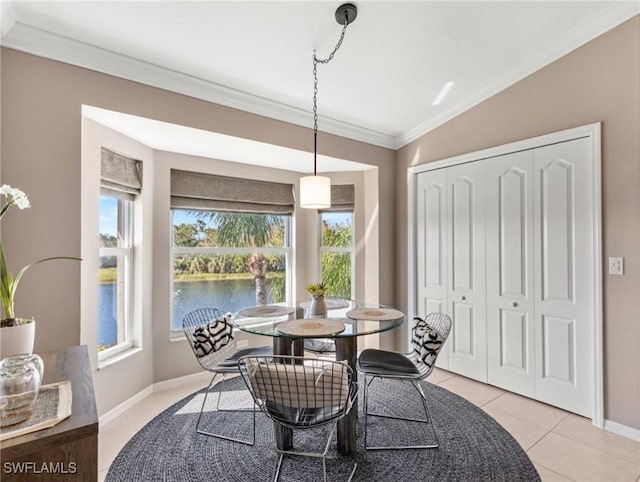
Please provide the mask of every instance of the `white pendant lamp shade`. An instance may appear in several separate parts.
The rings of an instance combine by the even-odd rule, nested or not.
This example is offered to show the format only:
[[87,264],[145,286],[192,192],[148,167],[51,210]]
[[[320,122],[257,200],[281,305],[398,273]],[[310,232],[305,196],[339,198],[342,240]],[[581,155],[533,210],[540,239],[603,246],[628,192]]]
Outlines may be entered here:
[[300,178],[300,202],[302,208],[317,209],[327,209],[331,207],[331,182],[330,178],[325,176],[312,175]]

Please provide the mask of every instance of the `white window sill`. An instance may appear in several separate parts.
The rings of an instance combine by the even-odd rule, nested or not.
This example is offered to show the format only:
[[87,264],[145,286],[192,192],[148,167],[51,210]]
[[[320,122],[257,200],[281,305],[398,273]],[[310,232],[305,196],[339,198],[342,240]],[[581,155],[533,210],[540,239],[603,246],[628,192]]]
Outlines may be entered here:
[[186,341],[186,337],[182,331],[178,331],[180,332],[171,332],[170,334],[169,341],[170,343],[181,342]]
[[142,347],[132,347],[124,351],[116,354],[115,354],[104,359],[99,359],[98,364],[98,370],[104,369],[110,366],[118,363],[134,355],[143,351]]

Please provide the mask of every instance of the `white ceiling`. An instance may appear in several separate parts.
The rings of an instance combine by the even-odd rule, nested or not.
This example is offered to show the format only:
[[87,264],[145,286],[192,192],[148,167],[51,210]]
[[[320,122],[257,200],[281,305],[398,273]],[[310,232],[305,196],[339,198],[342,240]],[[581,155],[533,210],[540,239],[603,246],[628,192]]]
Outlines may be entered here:
[[[359,0],[357,20],[348,28],[343,45],[329,64],[318,66],[319,84],[318,105],[319,129],[394,149],[401,146],[634,15],[640,12],[640,1],[503,1],[495,2],[373,1]],[[313,124],[311,111],[313,90],[312,51],[317,48],[319,57],[326,57],[336,44],[342,27],[333,18],[339,1],[218,1],[196,2],[174,1],[34,2],[2,0],[2,45],[202,98],[309,127]],[[455,83],[440,105],[431,105],[447,81]]]

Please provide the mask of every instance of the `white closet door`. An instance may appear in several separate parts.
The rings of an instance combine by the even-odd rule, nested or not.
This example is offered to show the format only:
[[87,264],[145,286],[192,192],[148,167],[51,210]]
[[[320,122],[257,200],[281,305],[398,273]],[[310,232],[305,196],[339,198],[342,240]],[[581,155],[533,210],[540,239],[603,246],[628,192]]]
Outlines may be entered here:
[[449,341],[449,365],[450,369],[465,376],[487,382],[486,348],[485,231],[484,209],[485,203],[484,174],[484,162],[475,162],[448,168],[448,208],[451,225],[449,231],[449,313],[453,321],[453,326]]
[[534,303],[533,247],[533,150],[527,150],[486,160],[486,209],[487,315],[488,383],[531,397],[535,396]]
[[534,149],[534,188],[539,197],[534,204],[534,241],[536,292],[535,314],[536,360],[536,399],[588,416],[592,416],[593,388],[593,304],[592,293],[594,266],[592,239],[593,179],[590,139],[585,138]]
[[[441,169],[420,173],[417,177],[417,230],[416,246],[417,252],[417,315],[424,318],[428,313],[439,312],[447,312],[448,306],[447,300],[448,294],[448,268],[447,264],[448,254],[447,244],[448,236],[447,187],[447,169]],[[448,369],[448,352],[445,348],[438,356],[437,366]]]

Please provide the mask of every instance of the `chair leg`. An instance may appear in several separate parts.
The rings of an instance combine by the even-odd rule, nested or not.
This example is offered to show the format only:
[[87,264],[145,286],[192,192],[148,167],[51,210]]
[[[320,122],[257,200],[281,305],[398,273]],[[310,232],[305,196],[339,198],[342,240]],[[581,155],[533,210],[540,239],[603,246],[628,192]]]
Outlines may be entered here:
[[[283,460],[285,454],[312,457],[322,459],[323,471],[323,481],[326,482],[327,478],[326,459],[334,432],[336,432],[337,420],[332,424],[323,452],[319,453],[313,452],[299,452],[279,449],[275,443],[275,449],[278,454],[280,454],[276,468],[276,474],[275,472],[274,482],[278,481]],[[357,468],[357,463],[354,463],[354,466],[347,481],[350,482]]]
[[[432,421],[428,406],[427,398],[419,384],[415,380],[411,380],[411,383],[418,392],[425,412],[426,419],[422,419],[398,416],[374,413],[369,413],[368,408],[368,388],[375,377],[371,377],[371,381],[367,384],[365,375],[364,395],[365,409],[365,450],[372,450],[417,449],[430,449],[439,447],[439,440]],[[368,424],[368,416],[414,422],[423,423],[431,425],[432,431],[436,440],[435,444],[418,445],[410,446],[368,446],[367,442]]]
[[[253,411],[253,421],[252,436],[251,440],[245,440],[226,436],[205,431],[200,429],[200,423],[206,403],[207,398],[219,373],[215,373],[208,387],[207,387],[199,415],[196,427],[196,432],[200,434],[209,436],[225,440],[241,443],[247,445],[254,445],[256,432],[256,407],[254,402]],[[217,390],[218,397],[216,404],[216,411],[220,411],[219,406],[221,395],[221,391]],[[223,373],[220,382],[221,384],[225,379],[227,374]],[[224,411],[239,411],[237,410],[221,410]]]
[[277,482],[279,478],[280,471],[284,455],[284,453],[281,453],[277,464],[276,469],[274,480],[274,482]]

